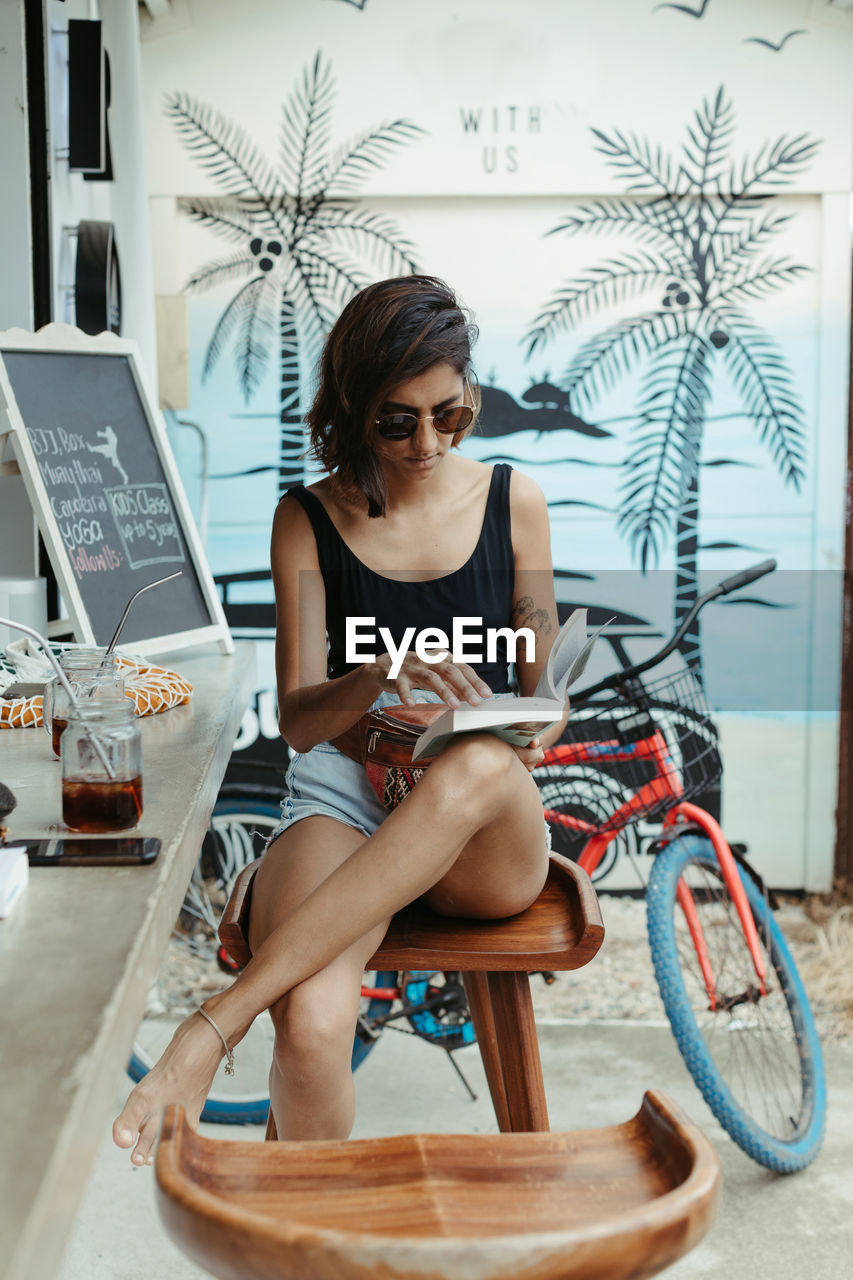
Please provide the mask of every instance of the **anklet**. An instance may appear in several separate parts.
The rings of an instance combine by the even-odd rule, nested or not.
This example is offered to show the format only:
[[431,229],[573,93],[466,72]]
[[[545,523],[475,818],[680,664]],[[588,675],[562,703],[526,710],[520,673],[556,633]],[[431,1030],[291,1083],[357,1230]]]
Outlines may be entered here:
[[222,1042],[225,1052],[226,1061],[225,1072],[226,1075],[234,1075],[235,1071],[233,1053],[229,1048],[224,1036],[218,1026],[206,1011],[200,1006],[198,1011],[214,1029]]

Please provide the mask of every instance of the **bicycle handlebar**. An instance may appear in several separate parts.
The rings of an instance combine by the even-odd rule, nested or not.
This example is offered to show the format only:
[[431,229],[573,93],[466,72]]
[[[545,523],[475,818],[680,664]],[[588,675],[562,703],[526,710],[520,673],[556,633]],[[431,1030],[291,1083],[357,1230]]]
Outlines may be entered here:
[[576,693],[572,701],[583,702],[596,693],[613,688],[661,664],[676,648],[697,615],[706,604],[722,595],[726,595],[774,571],[777,567],[777,561],[771,558],[724,579],[702,595],[697,598],[670,639],[649,658],[642,662],[622,669],[608,677]]
[[770,558],[756,565],[746,569],[720,582],[714,590],[715,595],[725,595],[742,587],[775,570],[777,566],[777,560]]

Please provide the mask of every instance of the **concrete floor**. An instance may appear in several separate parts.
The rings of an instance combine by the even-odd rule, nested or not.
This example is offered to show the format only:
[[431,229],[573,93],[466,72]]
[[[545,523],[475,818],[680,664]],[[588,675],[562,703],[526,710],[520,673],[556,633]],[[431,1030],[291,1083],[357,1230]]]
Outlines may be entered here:
[[[853,1275],[853,1041],[826,1047],[830,1094],[828,1131],[823,1151],[811,1167],[798,1175],[778,1178],[754,1164],[735,1147],[709,1113],[682,1064],[667,1026],[540,1023],[540,1042],[553,1129],[583,1128],[622,1122],[636,1111],[645,1087],[663,1088],[702,1126],[721,1158],[724,1187],[718,1219],[703,1242],[666,1273],[673,1280],[771,1280],[829,1280]],[[162,1229],[155,1206],[153,1169],[136,1170],[105,1136],[59,1280],[201,1280],[206,1276],[174,1247]],[[355,1136],[373,1136],[414,1131],[494,1132],[495,1126],[477,1049],[464,1050],[458,1058],[480,1097],[473,1103],[440,1051],[413,1038],[387,1032],[356,1076],[360,1107]],[[264,1136],[261,1128],[236,1129],[205,1125],[204,1132],[225,1139]],[[128,1093],[125,1078],[116,1081],[116,1108]]]

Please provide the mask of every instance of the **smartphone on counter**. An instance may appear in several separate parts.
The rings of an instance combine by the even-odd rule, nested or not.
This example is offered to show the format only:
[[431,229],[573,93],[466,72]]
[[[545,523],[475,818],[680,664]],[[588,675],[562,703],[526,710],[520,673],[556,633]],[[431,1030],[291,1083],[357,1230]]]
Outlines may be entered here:
[[80,838],[62,835],[53,838],[15,839],[9,841],[9,848],[25,848],[30,866],[73,866],[136,865],[149,864],[155,861],[161,848],[161,840],[154,837],[98,837]]

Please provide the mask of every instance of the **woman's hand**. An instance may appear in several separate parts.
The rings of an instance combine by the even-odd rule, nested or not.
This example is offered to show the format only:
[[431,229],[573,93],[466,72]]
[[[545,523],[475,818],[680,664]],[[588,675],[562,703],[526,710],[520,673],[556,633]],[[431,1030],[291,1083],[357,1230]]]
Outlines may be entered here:
[[448,659],[435,663],[426,663],[412,650],[405,654],[398,674],[393,678],[388,675],[392,659],[388,653],[379,656],[373,665],[382,680],[382,688],[395,691],[402,704],[415,705],[414,689],[433,691],[452,709],[464,703],[477,706],[486,698],[491,697],[491,689],[477,674],[472,667],[464,663],[454,663]]
[[534,769],[543,763],[544,757],[544,748],[540,745],[540,740],[537,736],[525,747],[514,747],[513,749],[528,771],[532,773]]

